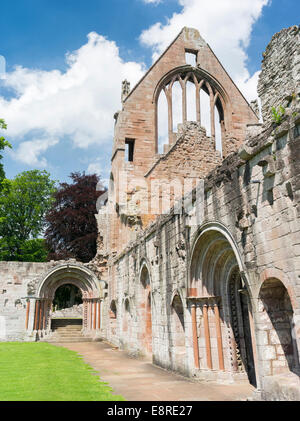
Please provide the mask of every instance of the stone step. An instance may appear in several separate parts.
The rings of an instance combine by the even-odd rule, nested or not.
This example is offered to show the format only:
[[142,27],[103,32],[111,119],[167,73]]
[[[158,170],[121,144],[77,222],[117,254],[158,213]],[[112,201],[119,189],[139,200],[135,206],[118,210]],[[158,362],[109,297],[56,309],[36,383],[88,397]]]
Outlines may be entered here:
[[82,326],[77,326],[79,327],[62,327],[51,329],[54,331],[60,332],[63,331],[80,331],[82,330]]
[[53,338],[45,340],[44,342],[55,343],[67,343],[84,342],[90,342],[93,340],[90,338],[82,337],[78,337],[76,338]]
[[52,320],[51,324],[52,328],[64,327],[69,326],[82,326],[82,319],[52,319]]

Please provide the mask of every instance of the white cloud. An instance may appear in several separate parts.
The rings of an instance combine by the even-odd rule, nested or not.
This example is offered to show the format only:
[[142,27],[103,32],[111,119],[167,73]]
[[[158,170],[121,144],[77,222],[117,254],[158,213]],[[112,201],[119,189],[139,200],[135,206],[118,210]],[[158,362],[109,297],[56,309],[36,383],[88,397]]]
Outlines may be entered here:
[[176,36],[184,26],[194,27],[198,29],[203,38],[207,41],[230,75],[245,95],[249,101],[257,96],[255,83],[257,79],[257,73],[251,78],[247,66],[247,58],[246,49],[250,43],[252,27],[256,20],[260,17],[263,7],[269,3],[269,0],[216,0],[212,1],[192,0],[178,0],[180,5],[183,7],[181,13],[174,13],[172,17],[168,20],[166,24],[159,22],[142,32],[140,39],[143,45],[151,47],[153,51],[153,60],[156,60],[159,56]]
[[111,141],[113,134],[113,115],[120,107],[121,81],[126,78],[134,85],[142,76],[145,70],[143,65],[135,62],[125,62],[120,58],[118,49],[115,43],[92,31],[88,36],[88,42],[76,51],[66,56],[67,69],[64,73],[58,70],[47,71],[18,67],[13,71],[6,74],[6,79],[2,82],[5,87],[10,88],[15,92],[15,98],[7,99],[0,96],[0,116],[5,119],[8,125],[7,134],[16,149],[16,143],[20,145],[14,154],[15,158],[27,164],[38,165],[44,165],[47,160],[38,157],[44,152],[58,140],[66,136],[71,138],[75,146],[83,148],[93,144],[101,144]]
[[42,157],[40,159],[40,154],[46,151],[50,147],[55,145],[58,143],[58,139],[53,139],[49,138],[43,139],[35,139],[28,141],[21,142],[18,147],[16,151],[13,150],[9,153],[18,161],[20,161],[26,164],[42,168],[44,168],[47,166],[47,162],[46,158]]
[[149,4],[154,4],[156,5],[162,2],[162,0],[143,0],[144,3]]
[[[58,70],[47,71],[17,67],[11,72],[7,72],[5,80],[0,81],[1,85],[14,91],[15,97],[7,99],[0,95],[0,115],[8,124],[7,136],[14,147],[12,155],[15,159],[27,164],[42,167],[48,164],[45,158],[46,150],[65,138],[71,139],[75,147],[85,148],[92,144],[109,145],[113,136],[113,114],[120,108],[121,82],[125,78],[130,81],[132,87],[143,76],[145,69],[143,64],[132,62],[124,62],[120,57],[117,44],[92,31],[88,36],[88,41],[81,48],[66,56],[67,69],[64,73]],[[255,98],[258,72],[251,76],[247,69],[247,58],[246,49],[249,44],[253,25],[260,15],[263,7],[268,4],[269,0],[216,0],[209,2],[198,0],[177,0],[182,7],[181,13],[176,13],[164,24],[159,22],[142,32],[140,39],[144,45],[152,48],[154,60],[159,56],[184,26],[196,27],[207,41],[248,100]],[[95,166],[89,165],[90,172],[100,172],[101,168],[99,163],[95,161]],[[147,3],[159,3],[155,0],[143,0]]]
[[92,174],[96,173],[98,175],[102,175],[103,171],[101,164],[97,162],[89,164],[89,165],[87,169],[87,173]]

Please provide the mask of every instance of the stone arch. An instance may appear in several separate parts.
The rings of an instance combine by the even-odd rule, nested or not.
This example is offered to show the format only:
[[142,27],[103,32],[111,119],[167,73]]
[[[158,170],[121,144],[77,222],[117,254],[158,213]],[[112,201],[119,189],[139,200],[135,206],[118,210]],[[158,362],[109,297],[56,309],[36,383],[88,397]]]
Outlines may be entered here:
[[[252,321],[251,293],[237,246],[233,238],[225,227],[218,223],[208,223],[200,227],[193,240],[189,271],[188,296],[191,307],[193,326],[195,362],[196,365],[199,353],[203,368],[231,372],[235,378],[248,378],[252,385],[256,382],[253,351],[254,331]],[[196,339],[199,335],[200,330],[200,337],[205,337],[205,346],[202,342],[198,351],[199,344]],[[216,338],[211,337],[212,333],[216,331]],[[200,316],[201,323],[198,328],[197,324]]]
[[122,324],[122,328],[123,334],[127,341],[128,343],[131,339],[132,319],[132,308],[130,301],[128,297],[126,297],[123,302],[123,311]]
[[83,302],[83,309],[82,320],[83,332],[94,330],[97,328],[96,317],[97,305],[103,296],[103,289],[102,284],[94,274],[94,273],[84,266],[76,263],[66,263],[55,267],[48,271],[44,277],[38,283],[36,291],[36,299],[34,313],[34,331],[41,331],[46,335],[51,333],[51,317],[52,313],[51,308],[56,290],[64,285],[68,284],[73,285],[79,289],[81,293]]
[[143,259],[140,264],[139,279],[138,309],[138,314],[141,321],[139,328],[142,340],[141,347],[148,353],[152,353],[152,302],[151,285],[151,281],[149,267],[145,259]]
[[260,277],[261,285],[266,280],[274,278],[280,280],[283,284],[287,290],[290,297],[291,303],[293,308],[293,312],[299,309],[299,304],[297,300],[295,291],[291,281],[290,280],[287,274],[281,270],[274,268],[266,268],[261,272]]
[[[231,266],[237,266],[243,278],[250,293],[251,293],[246,275],[244,266],[237,244],[235,240],[226,227],[226,226],[218,222],[208,222],[199,227],[192,239],[191,250],[188,271],[189,271],[188,286],[188,297],[196,293],[202,295],[223,295],[227,288],[227,284],[224,280]],[[198,280],[198,291],[194,291],[194,285]],[[199,290],[199,286],[205,287],[206,291]],[[202,281],[203,275],[205,279],[205,286]],[[201,269],[202,273],[199,272]]]
[[[153,101],[156,105],[155,109],[156,123],[156,151],[158,151],[159,140],[161,137],[158,131],[158,119],[159,121],[158,105],[161,94],[165,95],[167,103],[168,115],[164,118],[168,120],[168,138],[169,144],[175,143],[176,135],[176,130],[174,131],[173,122],[174,100],[172,95],[174,86],[179,83],[181,88],[182,96],[182,106],[181,111],[182,115],[181,122],[186,123],[188,115],[187,96],[187,86],[192,83],[195,88],[195,121],[201,124],[201,115],[200,92],[206,92],[209,98],[209,108],[210,124],[209,131],[214,143],[216,140],[216,123],[220,125],[217,128],[218,142],[218,146],[215,142],[216,149],[226,152],[226,146],[224,143],[226,139],[226,132],[228,133],[231,127],[231,108],[229,98],[224,89],[214,77],[204,70],[198,67],[191,69],[191,67],[185,65],[173,69],[161,78],[154,91],[153,97]],[[219,119],[219,124],[215,119],[217,109]]]
[[280,275],[278,271],[271,271],[265,272],[258,296],[258,325],[259,349],[264,348],[264,351],[260,353],[259,357],[262,362],[264,376],[282,374],[293,372],[300,375],[299,354],[299,346],[297,343],[297,338],[299,341],[299,326],[296,326],[294,310],[291,298],[286,282],[282,282],[282,280],[271,275]]
[[111,299],[109,310],[109,311],[110,331],[112,336],[115,337],[117,334],[117,319],[118,315],[117,310],[117,304],[115,299],[113,299],[112,301]]
[[101,281],[96,277],[94,273],[87,268],[81,265],[73,263],[69,263],[57,266],[49,271],[39,283],[37,289],[37,296],[40,298],[53,298],[55,290],[60,286],[69,282],[70,281],[80,289],[84,298],[99,298],[103,296]]
[[185,330],[185,323],[184,306],[182,298],[180,294],[176,291],[172,296],[171,305],[171,315],[170,348],[172,369],[176,371],[185,372],[186,358]]

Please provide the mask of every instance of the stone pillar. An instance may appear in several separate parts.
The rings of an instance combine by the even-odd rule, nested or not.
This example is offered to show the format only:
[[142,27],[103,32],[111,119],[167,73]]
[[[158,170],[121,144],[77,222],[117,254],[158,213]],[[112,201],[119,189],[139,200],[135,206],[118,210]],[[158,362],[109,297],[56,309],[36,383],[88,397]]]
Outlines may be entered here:
[[30,301],[31,300],[27,299],[26,310],[26,316],[25,325],[25,329],[28,330],[29,317],[30,309]]
[[90,330],[92,330],[93,312],[93,305],[92,298],[89,302],[90,306],[90,322],[89,326]]
[[172,87],[173,83],[171,83],[169,87],[164,87],[164,92],[167,100],[168,110],[168,138],[169,144],[173,143],[173,116],[172,97]]
[[184,82],[184,84],[182,86],[182,116],[183,122],[184,124],[187,120],[187,108],[186,91],[186,82]]
[[199,352],[198,341],[197,328],[196,309],[196,305],[192,303],[191,308],[192,322],[193,342],[194,358],[195,368],[198,369],[199,369]]
[[222,335],[220,317],[219,310],[219,306],[218,304],[214,304],[215,323],[216,327],[217,345],[218,350],[219,368],[220,370],[224,371],[224,357],[223,352]]
[[99,300],[98,303],[98,325],[97,327],[99,331],[101,327],[101,300]]
[[96,330],[96,326],[97,310],[97,302],[98,301],[94,300],[94,316],[93,325],[93,329]]
[[35,312],[34,325],[34,329],[35,331],[38,330],[38,325],[39,309],[40,303],[38,299],[37,299],[35,303]]
[[33,298],[29,298],[29,302],[28,309],[29,307],[28,316],[28,326],[27,328],[28,332],[32,332],[34,330],[35,318],[35,310],[36,300]]
[[42,330],[43,326],[42,328],[43,316],[43,307],[44,301],[42,300],[40,301],[39,310],[39,315],[38,330]]
[[88,303],[86,299],[83,299],[83,326],[82,326],[84,331],[85,330],[88,328]]
[[210,96],[210,112],[211,130],[211,137],[215,145],[215,120],[214,105],[215,105],[213,93],[211,91]]
[[212,369],[212,362],[211,349],[210,334],[209,330],[208,311],[208,306],[209,305],[205,304],[203,306],[203,315],[204,327],[205,337],[206,351],[207,363],[207,367],[210,369]]

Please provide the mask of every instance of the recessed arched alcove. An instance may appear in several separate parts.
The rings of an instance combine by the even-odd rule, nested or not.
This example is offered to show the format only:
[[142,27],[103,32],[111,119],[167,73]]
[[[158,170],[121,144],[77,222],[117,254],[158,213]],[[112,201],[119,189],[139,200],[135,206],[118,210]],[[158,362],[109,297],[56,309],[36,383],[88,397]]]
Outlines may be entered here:
[[294,322],[294,312],[289,293],[282,281],[276,278],[268,278],[262,283],[259,294],[258,317],[259,324],[258,327],[260,340],[266,348],[265,352],[260,354],[260,358],[263,362],[264,371],[264,375],[288,374],[289,372],[293,372],[299,375],[299,352],[297,344]]
[[171,310],[170,338],[170,346],[171,364],[173,370],[185,373],[186,359],[186,352],[185,331],[184,308],[182,300],[178,292],[173,297],[170,310]]
[[[194,362],[201,369],[217,370],[232,373],[235,378],[248,380],[252,385],[256,384],[253,344],[254,331],[251,326],[252,312],[250,292],[244,276],[238,249],[233,239],[224,227],[216,224],[203,227],[194,242],[191,259],[188,294],[188,300],[191,304],[190,308],[194,327],[194,352],[197,357]],[[196,341],[196,336],[204,339]]]
[[141,345],[142,349],[148,354],[152,354],[152,307],[151,286],[150,275],[147,264],[144,262],[142,262],[140,271],[139,280],[139,301],[138,315],[140,322],[139,328],[140,330],[140,337],[142,338]]

